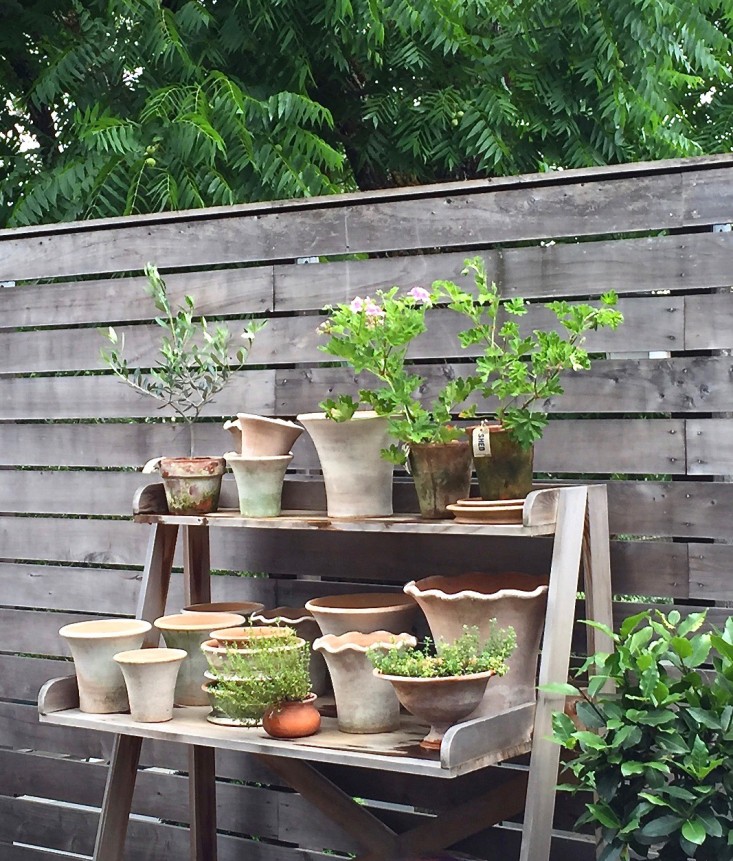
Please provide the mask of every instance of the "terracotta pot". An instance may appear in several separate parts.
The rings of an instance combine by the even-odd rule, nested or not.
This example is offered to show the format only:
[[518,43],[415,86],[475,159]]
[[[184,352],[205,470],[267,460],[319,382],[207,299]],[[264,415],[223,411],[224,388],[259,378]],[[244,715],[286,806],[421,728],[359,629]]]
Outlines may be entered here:
[[463,439],[445,443],[411,444],[408,460],[411,474],[415,484],[421,516],[427,519],[452,518],[447,506],[469,495],[472,467],[472,454],[470,444]]
[[[211,668],[219,670],[225,667],[227,658],[232,649],[236,649],[237,654],[246,660],[252,676],[260,671],[260,665],[257,658],[265,651],[262,647],[256,648],[239,647],[233,644],[225,645],[220,645],[218,640],[210,639],[203,642],[200,647],[206,661]],[[267,653],[288,653],[301,648],[306,644],[302,638],[296,638],[296,641],[285,646],[273,646],[266,649]]]
[[294,628],[283,626],[260,626],[250,625],[250,626],[226,628],[209,632],[211,639],[218,641],[219,646],[226,647],[243,648],[256,647],[263,639],[291,637],[295,632]]
[[411,630],[418,607],[410,597],[396,593],[354,593],[310,599],[305,608],[312,613],[324,635],[328,634],[339,635],[349,632],[369,633],[381,630],[396,634]]
[[246,457],[275,456],[285,455],[289,453],[293,445],[302,433],[303,428],[292,422],[284,420],[244,413],[238,413],[235,420],[227,421],[223,426],[225,430],[229,430],[235,440],[235,452]]
[[275,738],[298,738],[310,736],[318,732],[321,725],[321,716],[314,704],[316,694],[312,694],[303,701],[289,702],[284,702],[269,708],[265,711],[262,721],[263,727],[266,733]]
[[247,618],[264,608],[264,604],[257,602],[210,602],[204,603],[192,604],[182,608],[182,613],[233,613]]
[[245,622],[244,617],[236,614],[216,613],[186,613],[165,616],[155,620],[154,625],[162,632],[166,645],[170,648],[182,649],[188,653],[180,668],[175,690],[175,704],[180,705],[205,705],[207,701],[206,696],[201,690],[207,663],[200,647],[205,640],[209,639],[210,630],[241,625]]
[[535,701],[537,662],[547,600],[548,578],[515,572],[493,574],[471,573],[455,576],[435,576],[407,584],[403,590],[416,601],[424,612],[434,639],[452,642],[463,634],[463,626],[478,627],[481,644],[487,640],[494,624],[500,628],[514,627],[518,645],[508,661],[509,671],[505,676],[495,679],[487,690],[484,698],[473,717],[498,713],[521,704]]
[[351,518],[387,516],[392,514],[392,464],[381,457],[381,450],[389,446],[388,419],[371,411],[357,411],[349,421],[335,422],[322,413],[310,413],[296,416],[312,439],[320,460],[326,492],[328,517]]
[[351,632],[339,636],[327,635],[316,640],[313,648],[324,655],[331,675],[335,697],[339,731],[358,734],[390,732],[399,728],[399,702],[391,685],[386,680],[374,676],[372,665],[366,655],[368,648],[375,646],[385,649],[416,646],[416,639],[408,634],[395,635],[388,631],[376,631],[368,634]]
[[[523,499],[532,491],[534,446],[525,449],[516,443],[505,429],[499,424],[486,425],[489,453],[483,456],[477,456],[474,449],[474,461],[481,497],[486,500],[513,499]],[[465,429],[470,438],[476,426]]]
[[251,622],[268,626],[283,624],[295,630],[296,634],[310,644],[311,648],[309,664],[312,691],[317,695],[323,695],[329,688],[329,680],[327,668],[323,656],[312,650],[313,643],[322,633],[317,622],[310,611],[303,607],[294,607],[282,606],[267,610],[260,610],[252,614]]
[[173,719],[174,690],[181,663],[188,654],[180,649],[150,648],[120,652],[114,655],[114,660],[120,665],[127,688],[132,720],[140,722],[163,722]]
[[293,458],[292,453],[281,456],[246,457],[227,452],[225,456],[227,464],[231,467],[234,474],[238,492],[240,512],[244,517],[276,517],[280,515],[283,484],[286,470]]
[[81,711],[96,714],[125,712],[130,708],[124,678],[118,665],[114,660],[114,655],[123,650],[140,648],[146,635],[152,626],[147,621],[127,619],[107,619],[74,623],[60,628],[59,635],[68,643],[74,662],[78,685]]
[[431,725],[431,729],[427,736],[420,742],[420,746],[429,749],[440,749],[443,736],[450,727],[471,715],[481,702],[489,680],[495,673],[489,672],[460,676],[437,678],[415,678],[382,674],[374,670],[376,676],[391,683],[400,702],[412,714]]
[[170,458],[164,457],[151,460],[143,467],[143,472],[148,473],[158,470],[163,480],[169,513],[176,515],[202,515],[215,512],[218,507],[222,477],[227,467],[223,457],[210,457]]

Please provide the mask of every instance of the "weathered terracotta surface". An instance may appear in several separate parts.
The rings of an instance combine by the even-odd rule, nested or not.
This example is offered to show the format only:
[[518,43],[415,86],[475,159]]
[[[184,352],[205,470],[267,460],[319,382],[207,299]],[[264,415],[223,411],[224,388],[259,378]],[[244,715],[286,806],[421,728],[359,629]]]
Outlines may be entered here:
[[175,704],[180,705],[204,705],[208,702],[206,695],[201,689],[207,664],[200,647],[203,642],[209,639],[211,630],[242,625],[245,621],[244,617],[236,614],[214,613],[186,613],[161,617],[153,623],[162,632],[166,645],[170,648],[182,649],[188,653],[179,671],[175,692]]
[[372,665],[366,655],[368,648],[378,646],[385,649],[416,646],[416,639],[408,634],[395,634],[382,630],[367,634],[351,632],[338,636],[327,635],[316,640],[313,648],[324,655],[332,679],[339,729],[343,732],[359,734],[389,732],[399,728],[399,701],[390,683],[374,675]]
[[245,517],[276,517],[280,515],[283,483],[287,468],[293,458],[292,454],[277,456],[242,456],[231,453],[225,453],[226,463],[232,468],[238,491],[240,513]]
[[417,610],[417,606],[411,597],[397,593],[356,593],[310,599],[306,604],[306,609],[312,613],[324,635],[329,634],[339,635],[349,632],[370,633],[376,631],[387,631],[397,634],[407,631],[411,631]]
[[[474,461],[481,497],[486,500],[513,499],[523,499],[532,491],[534,447],[525,449],[515,442],[501,425],[495,423],[484,426],[488,433],[490,456],[474,456]],[[476,425],[466,429],[470,439]]]
[[481,643],[488,639],[494,621],[499,628],[514,627],[518,645],[508,662],[509,672],[489,685],[481,704],[472,717],[497,713],[521,704],[535,701],[538,652],[543,629],[549,579],[518,572],[506,572],[493,574],[475,573],[453,576],[435,576],[407,584],[403,590],[419,604],[425,614],[434,639],[452,642],[462,634],[464,626],[478,627]]
[[172,720],[175,688],[178,673],[182,662],[188,654],[180,649],[150,648],[117,653],[114,658],[120,667],[124,676],[129,698],[131,716],[134,721],[150,723]]
[[146,465],[147,472],[156,467],[163,480],[169,513],[179,515],[200,515],[215,512],[218,507],[222,477],[227,467],[223,457],[209,457],[171,458],[163,457]]
[[391,683],[401,704],[412,714],[430,724],[431,730],[421,742],[421,746],[430,749],[439,749],[445,732],[453,725],[467,718],[481,702],[489,680],[493,676],[493,672],[440,678],[414,678],[381,674],[375,670],[375,675]]
[[312,691],[317,695],[323,695],[329,688],[329,678],[327,668],[323,656],[312,649],[313,643],[322,633],[317,622],[310,611],[303,607],[280,606],[272,609],[256,611],[251,618],[252,623],[265,625],[282,624],[294,629],[297,635],[310,644],[311,648],[309,664]]
[[246,456],[275,456],[288,454],[303,431],[302,427],[290,421],[243,413],[238,413],[236,419],[226,422],[223,426],[225,430],[229,430],[235,441],[235,453]]
[[314,703],[316,698],[315,694],[311,694],[306,700],[298,702],[283,702],[266,710],[262,719],[263,729],[271,736],[277,738],[299,738],[313,735],[320,730],[321,717]]
[[388,419],[370,411],[357,411],[351,419],[345,422],[334,422],[322,413],[309,413],[296,416],[312,439],[320,460],[326,491],[328,516],[336,518],[351,518],[385,516],[392,514],[392,464],[381,457],[381,450],[389,446],[392,441],[388,433]]
[[464,440],[457,440],[443,444],[411,444],[408,461],[415,486],[422,517],[428,519],[444,519],[452,516],[446,507],[469,495],[473,460],[470,444]]
[[114,660],[114,655],[121,651],[140,648],[146,634],[152,627],[149,623],[141,620],[123,619],[109,619],[74,623],[61,628],[59,634],[68,644],[74,661],[78,684],[81,711],[96,714],[125,712],[130,708],[124,678],[118,665]]
[[248,617],[264,608],[263,604],[259,602],[209,602],[189,605],[181,609],[183,613],[234,613],[244,617]]

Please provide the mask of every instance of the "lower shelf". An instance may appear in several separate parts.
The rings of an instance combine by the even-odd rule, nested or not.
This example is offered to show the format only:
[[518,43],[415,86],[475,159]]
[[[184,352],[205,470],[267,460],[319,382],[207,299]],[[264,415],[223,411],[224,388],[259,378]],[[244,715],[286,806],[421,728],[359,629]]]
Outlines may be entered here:
[[[195,745],[294,758],[445,778],[456,777],[530,751],[534,704],[526,704],[491,718],[481,718],[451,727],[446,735],[440,751],[426,751],[418,746],[428,728],[410,715],[402,714],[400,729],[391,733],[357,735],[339,732],[335,717],[323,716],[321,732],[308,738],[293,740],[272,739],[260,728],[221,727],[207,721],[208,707],[175,707],[172,721],[157,724],[136,722],[127,714],[96,715],[82,712],[77,708],[49,709],[51,697],[45,695],[46,708],[41,707],[40,722]],[[50,686],[68,680],[56,680],[45,687],[47,693]]]

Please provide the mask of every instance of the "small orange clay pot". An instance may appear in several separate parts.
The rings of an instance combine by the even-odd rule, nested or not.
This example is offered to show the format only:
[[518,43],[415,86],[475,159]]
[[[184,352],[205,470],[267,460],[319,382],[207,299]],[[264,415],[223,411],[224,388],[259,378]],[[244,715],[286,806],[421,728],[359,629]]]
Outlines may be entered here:
[[321,723],[321,716],[313,704],[316,698],[316,694],[310,694],[304,701],[285,702],[270,708],[264,713],[262,721],[263,727],[270,736],[277,738],[298,738],[310,736],[319,731]]

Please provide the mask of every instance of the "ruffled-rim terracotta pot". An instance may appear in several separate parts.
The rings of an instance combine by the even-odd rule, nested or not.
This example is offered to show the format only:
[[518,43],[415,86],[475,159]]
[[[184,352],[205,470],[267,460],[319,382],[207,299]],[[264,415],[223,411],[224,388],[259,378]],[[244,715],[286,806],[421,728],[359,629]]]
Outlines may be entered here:
[[188,653],[180,668],[175,690],[175,704],[180,705],[198,706],[207,704],[207,698],[201,687],[207,663],[200,647],[205,640],[210,639],[210,632],[216,629],[240,626],[246,621],[243,616],[231,613],[182,613],[161,617],[153,623],[162,632],[166,645],[170,648],[181,648]]
[[[295,630],[297,635],[307,641],[311,646],[322,633],[316,620],[310,610],[302,607],[281,606],[266,610],[260,610],[252,614],[250,622],[265,625],[274,625],[283,624]],[[327,668],[323,656],[311,649],[309,668],[312,690],[318,696],[323,695],[329,688],[329,678]]]
[[292,454],[273,456],[247,456],[228,453],[224,455],[227,465],[232,469],[237,487],[240,513],[244,517],[275,517],[280,516],[283,485],[286,471],[293,458]]
[[303,431],[302,427],[290,421],[245,413],[238,413],[236,419],[225,422],[223,427],[231,433],[235,440],[235,453],[245,456],[276,456],[288,454]]
[[121,651],[140,648],[146,635],[152,627],[148,621],[130,619],[100,619],[73,623],[62,627],[58,634],[68,643],[74,662],[78,685],[81,711],[94,714],[125,712],[130,708],[124,677],[119,666],[114,660],[114,655]]
[[315,693],[311,693],[308,697],[301,701],[286,701],[268,708],[263,715],[262,722],[263,728],[268,735],[275,738],[299,738],[311,736],[319,731],[321,724],[321,716],[314,704],[316,697]]
[[326,635],[316,640],[312,648],[324,655],[332,679],[339,731],[360,734],[390,732],[399,728],[399,701],[390,683],[374,675],[372,665],[366,654],[369,648],[379,647],[385,649],[415,647],[417,642],[414,636],[405,633],[395,634],[385,630],[368,633],[350,632],[340,635]]
[[477,627],[481,644],[489,638],[493,626],[500,628],[514,627],[518,646],[508,661],[509,673],[493,681],[473,717],[496,714],[522,704],[534,702],[536,698],[536,677],[539,648],[543,629],[548,589],[548,577],[540,577],[520,572],[486,573],[470,573],[453,576],[439,575],[408,583],[403,590],[413,598],[424,612],[434,639],[452,642],[462,634],[464,626]]
[[134,721],[149,723],[165,722],[171,720],[173,715],[174,695],[176,681],[181,664],[188,654],[183,649],[149,648],[124,651],[114,655],[114,660],[119,664],[125,679],[129,699],[131,716]]
[[417,606],[411,597],[398,593],[375,593],[355,593],[321,597],[309,600],[305,606],[312,613],[324,635],[330,634],[339,635],[351,632],[369,633],[382,630],[396,634],[411,630],[417,610]]
[[322,469],[327,500],[328,517],[344,519],[387,516],[393,514],[392,487],[393,465],[381,456],[381,451],[389,446],[392,440],[388,432],[388,418],[373,411],[357,411],[349,421],[337,422],[327,417],[325,413],[308,413],[297,416],[314,443]]
[[245,601],[241,602],[233,601],[228,602],[213,602],[192,604],[182,608],[182,613],[233,613],[244,617],[248,617],[264,608],[263,603]]
[[420,743],[421,747],[428,749],[440,749],[444,734],[450,727],[468,717],[481,702],[490,678],[494,675],[494,671],[459,676],[428,678],[419,678],[382,674],[377,670],[373,670],[376,676],[391,683],[400,702],[412,714],[430,725],[430,731]]
[[169,514],[174,515],[203,515],[217,511],[219,502],[222,477],[226,469],[226,464],[223,456],[197,457],[155,458],[147,462],[143,468],[144,474],[158,470],[163,480]]

